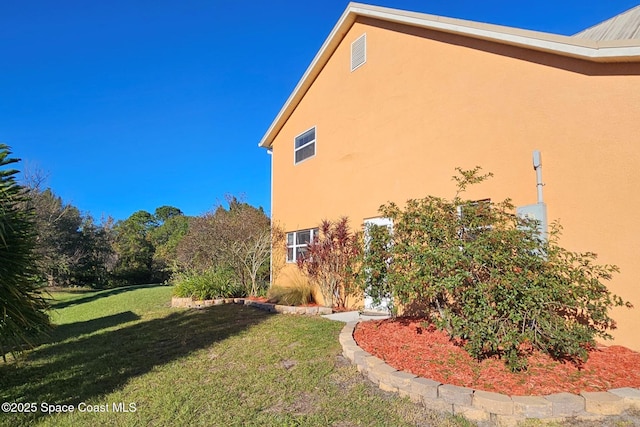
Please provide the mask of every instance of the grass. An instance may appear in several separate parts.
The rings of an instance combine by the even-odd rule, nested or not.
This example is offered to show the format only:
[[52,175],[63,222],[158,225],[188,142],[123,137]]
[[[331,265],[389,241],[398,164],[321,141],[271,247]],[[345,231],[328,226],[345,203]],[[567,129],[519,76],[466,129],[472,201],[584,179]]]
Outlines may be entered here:
[[[407,426],[411,425],[466,426],[471,424],[461,418],[441,415],[427,410],[393,394],[382,392],[366,380],[342,357],[337,337],[343,324],[313,317],[274,315],[245,306],[225,305],[199,310],[172,309],[168,305],[173,288],[165,286],[145,286],[94,292],[54,293],[52,318],[58,326],[47,342],[30,351],[22,358],[0,366],[0,402],[35,402],[39,411],[31,414],[0,413],[0,426],[93,426],[97,425],[134,426],[264,425],[269,426]],[[74,405],[74,413],[44,415],[41,404]],[[110,412],[78,412],[80,403]],[[113,412],[115,408],[127,408],[136,412]]]

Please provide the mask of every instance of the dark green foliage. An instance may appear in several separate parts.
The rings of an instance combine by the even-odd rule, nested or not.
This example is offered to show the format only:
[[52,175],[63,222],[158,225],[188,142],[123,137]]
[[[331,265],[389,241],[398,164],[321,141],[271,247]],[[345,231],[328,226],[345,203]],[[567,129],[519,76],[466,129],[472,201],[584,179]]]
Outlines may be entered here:
[[37,286],[36,269],[36,227],[33,211],[26,208],[24,188],[16,183],[15,175],[18,171],[5,168],[19,160],[9,158],[10,152],[8,145],[0,144],[0,353],[4,357],[7,351],[18,353],[24,344],[29,344],[35,335],[49,328],[49,319],[45,311],[49,307]]
[[165,205],[155,209],[154,216],[156,220],[161,223],[175,217],[184,216],[183,212],[179,209],[175,207]]
[[39,262],[39,273],[41,280],[49,286],[71,286],[77,284],[74,276],[81,262],[84,252],[82,248],[82,238],[80,230],[83,220],[79,210],[75,207],[65,203],[49,189],[30,188],[28,194],[28,207],[33,209],[37,226],[36,245]]
[[49,188],[41,188],[44,180],[38,171],[33,175],[26,172],[26,197],[23,203],[26,209],[33,211],[36,228],[36,252],[38,256],[38,276],[40,281],[52,287],[84,286],[100,288],[110,286],[112,281],[111,273],[115,265],[115,254],[112,246],[114,235],[110,218],[97,225],[89,214],[82,214],[75,206],[66,203]]
[[231,268],[213,267],[202,272],[187,272],[176,275],[175,282],[174,294],[179,297],[190,297],[196,300],[204,300],[209,299],[239,297],[246,296],[246,290]]
[[[161,282],[167,280],[171,274],[176,268],[177,262],[177,246],[187,233],[189,228],[190,217],[180,214],[170,216],[160,222],[160,225],[154,228],[150,231],[148,236],[150,241],[154,248],[153,261],[153,273]],[[158,211],[158,208],[156,211],[156,219]]]
[[153,276],[153,262],[154,248],[148,236],[151,231],[156,225],[155,218],[150,213],[141,210],[136,212],[125,220],[118,223],[115,227],[116,235],[114,247],[117,255],[117,264],[113,275],[119,280],[129,284],[138,284],[151,283]]
[[616,326],[608,313],[613,306],[631,305],[611,293],[604,284],[619,269],[615,266],[595,264],[596,254],[571,252],[559,246],[560,227],[553,224],[548,241],[541,238],[534,223],[513,215],[514,207],[509,200],[498,203],[462,199],[460,195],[469,185],[481,182],[491,175],[479,175],[480,167],[457,175],[458,194],[451,200],[431,196],[418,200],[409,200],[403,210],[392,203],[381,207],[380,213],[394,221],[391,247],[384,236],[374,238],[370,246],[390,249],[365,261],[365,267],[376,280],[370,283],[384,295],[392,291],[394,297],[408,308],[423,307],[424,313],[432,317],[439,327],[445,329],[454,337],[463,339],[467,350],[478,359],[497,355],[503,357],[513,370],[526,369],[526,354],[533,349],[541,350],[554,357],[580,363],[588,358],[587,349],[594,345],[596,338],[611,339],[608,331]]
[[137,211],[125,220],[116,224],[114,248],[117,255],[117,262],[114,275],[122,284],[136,284],[165,282],[169,278],[177,263],[176,249],[179,243],[187,233],[191,219],[186,216],[177,208],[169,206],[163,206],[156,209],[153,215],[146,211]]
[[114,235],[110,219],[103,224],[96,224],[91,216],[87,215],[83,218],[83,222],[80,230],[79,249],[81,256],[73,273],[74,285],[95,288],[105,288],[113,286],[113,281],[112,272],[115,266],[116,260],[116,255],[112,246]]

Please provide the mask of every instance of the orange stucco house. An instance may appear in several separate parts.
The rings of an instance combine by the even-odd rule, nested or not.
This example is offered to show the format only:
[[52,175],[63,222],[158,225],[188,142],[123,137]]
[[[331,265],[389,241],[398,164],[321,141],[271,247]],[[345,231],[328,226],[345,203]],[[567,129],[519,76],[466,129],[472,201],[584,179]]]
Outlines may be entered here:
[[[573,251],[596,251],[600,262],[619,265],[621,272],[610,283],[610,289],[637,307],[613,311],[619,327],[614,333],[616,343],[640,351],[640,39],[640,6],[570,37],[352,3],[347,8],[259,144],[272,152],[272,218],[288,232],[287,263],[275,280],[280,285],[300,280],[294,260],[321,220],[348,216],[354,228],[378,217],[378,206],[389,201],[399,203],[428,195],[452,197],[456,189],[451,179],[456,166],[467,170],[479,165],[496,176],[471,190],[468,198],[502,200],[509,196],[518,207],[538,203],[537,188],[543,188],[547,217],[564,225],[562,245]],[[544,188],[538,185],[532,161],[532,152],[541,152]]]

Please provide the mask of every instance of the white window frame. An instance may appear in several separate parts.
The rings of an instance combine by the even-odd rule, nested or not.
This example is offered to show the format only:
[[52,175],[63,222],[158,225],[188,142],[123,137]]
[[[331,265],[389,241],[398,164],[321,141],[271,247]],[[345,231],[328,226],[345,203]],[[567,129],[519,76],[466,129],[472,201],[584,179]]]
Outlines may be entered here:
[[[375,217],[364,220],[364,250],[369,252],[369,241],[370,243],[369,227],[374,226],[383,226],[387,227],[392,236],[393,232],[393,221],[391,218],[381,217]],[[364,289],[364,305],[365,311],[372,312],[376,312],[390,314],[393,300],[390,298],[383,298],[379,305],[375,305],[372,297],[368,295],[368,289]],[[392,259],[388,259],[387,262],[390,263]],[[370,274],[366,270],[364,274]]]
[[[309,243],[313,242],[316,237],[318,236],[319,232],[319,228],[315,228],[311,229],[307,229],[299,230],[291,232],[287,232],[287,246],[286,263],[297,263],[298,259],[298,253],[307,250]],[[305,233],[310,232],[310,239],[308,243],[302,243],[298,241],[298,235],[301,233]],[[291,251],[292,256],[289,255],[290,249]]]
[[[317,139],[317,130],[316,126],[312,126],[312,127],[306,130],[298,135],[294,138],[294,166],[301,163],[316,156],[317,151],[317,147],[316,143]],[[298,161],[296,160],[296,156],[297,152],[301,150],[310,146],[313,145],[313,154]],[[298,139],[305,134],[313,130],[314,134],[314,137],[312,141],[310,141],[299,147],[296,147]]]

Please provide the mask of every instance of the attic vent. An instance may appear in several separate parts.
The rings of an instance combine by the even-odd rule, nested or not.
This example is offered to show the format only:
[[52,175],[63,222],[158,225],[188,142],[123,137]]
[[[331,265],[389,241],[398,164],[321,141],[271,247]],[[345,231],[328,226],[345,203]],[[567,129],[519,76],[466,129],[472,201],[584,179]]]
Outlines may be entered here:
[[351,45],[351,71],[353,71],[362,65],[366,62],[366,33],[356,39]]

